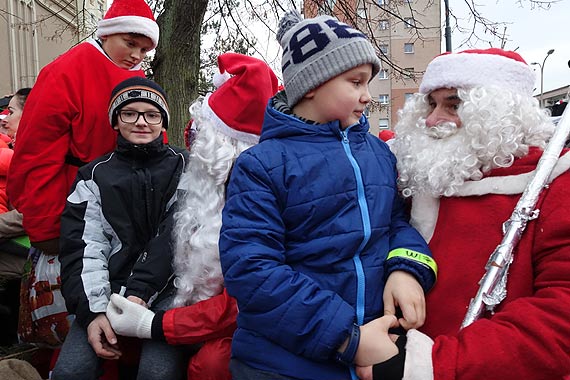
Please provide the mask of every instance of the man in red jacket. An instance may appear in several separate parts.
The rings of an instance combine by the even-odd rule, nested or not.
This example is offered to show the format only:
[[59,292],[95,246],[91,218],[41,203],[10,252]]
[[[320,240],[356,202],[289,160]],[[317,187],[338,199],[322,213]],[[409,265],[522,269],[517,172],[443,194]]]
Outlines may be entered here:
[[159,29],[151,10],[144,0],[115,0],[103,19],[98,24],[97,39],[81,43],[56,59],[42,69],[26,103],[18,131],[18,142],[10,170],[10,179],[7,190],[9,198],[17,210],[23,214],[23,224],[33,246],[49,255],[57,255],[59,250],[60,220],[66,198],[80,166],[113,150],[116,142],[116,132],[111,128],[107,112],[108,96],[118,83],[130,77],[144,75],[140,65],[148,52],[157,46],[159,38]]
[[[570,153],[563,152],[557,162],[549,181],[550,185],[542,191],[536,207],[540,212],[538,218],[529,222],[514,253],[514,260],[508,272],[505,298],[495,309],[470,325],[460,330],[470,300],[476,294],[489,257],[503,238],[502,225],[509,217],[530,179],[544,148],[554,129],[545,112],[532,96],[536,76],[519,54],[499,49],[486,49],[439,55],[428,65],[418,94],[408,102],[400,113],[391,147],[398,159],[399,182],[403,194],[412,198],[412,223],[428,242],[440,269],[437,283],[426,297],[427,317],[421,332],[409,330],[405,353],[398,356],[402,370],[393,378],[412,380],[521,380],[559,380],[570,373],[570,211]],[[370,379],[372,371],[360,369],[362,379]],[[378,367],[374,366],[374,380],[379,378]]]
[[218,89],[190,107],[193,118],[191,126],[193,135],[188,170],[182,176],[179,186],[183,199],[179,200],[179,210],[175,215],[175,248],[173,265],[176,277],[174,283],[177,289],[174,306],[179,306],[164,312],[155,313],[116,294],[112,295],[107,310],[107,317],[116,333],[121,335],[166,341],[171,344],[201,344],[200,350],[191,358],[188,368],[188,379],[213,380],[230,380],[229,364],[230,358],[231,338],[236,328],[237,307],[236,302],[224,289],[218,249],[218,242],[222,218],[221,214],[225,201],[225,188],[234,162],[241,152],[258,142],[266,103],[277,92],[277,78],[267,64],[255,58],[233,53],[226,53],[218,57],[219,74],[214,77],[214,83]]

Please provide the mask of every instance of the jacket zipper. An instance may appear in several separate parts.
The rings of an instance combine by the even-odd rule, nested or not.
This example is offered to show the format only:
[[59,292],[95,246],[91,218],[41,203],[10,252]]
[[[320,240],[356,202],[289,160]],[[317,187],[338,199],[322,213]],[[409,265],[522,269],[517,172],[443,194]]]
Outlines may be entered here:
[[351,127],[348,127],[346,130],[340,131],[342,138],[342,144],[346,155],[353,169],[357,185],[357,189],[358,201],[361,213],[361,217],[363,225],[363,239],[354,256],[353,259],[357,276],[357,289],[356,308],[357,324],[361,326],[364,322],[365,286],[365,279],[362,262],[360,256],[362,251],[370,239],[371,233],[370,219],[368,207],[365,196],[362,175],[360,168],[350,149],[348,136],[348,132]]

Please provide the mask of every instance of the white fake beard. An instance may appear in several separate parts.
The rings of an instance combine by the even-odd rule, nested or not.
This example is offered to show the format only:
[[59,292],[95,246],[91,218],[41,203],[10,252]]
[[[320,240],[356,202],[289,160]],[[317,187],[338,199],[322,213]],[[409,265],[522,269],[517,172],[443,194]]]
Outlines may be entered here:
[[448,122],[429,128],[425,126],[425,119],[421,119],[417,125],[399,131],[390,147],[398,159],[397,167],[399,174],[398,183],[403,196],[407,197],[418,194],[429,194],[436,197],[453,195],[456,190],[468,179],[477,180],[482,178],[481,168],[482,164],[472,148],[471,139],[464,128],[458,128],[454,123]]

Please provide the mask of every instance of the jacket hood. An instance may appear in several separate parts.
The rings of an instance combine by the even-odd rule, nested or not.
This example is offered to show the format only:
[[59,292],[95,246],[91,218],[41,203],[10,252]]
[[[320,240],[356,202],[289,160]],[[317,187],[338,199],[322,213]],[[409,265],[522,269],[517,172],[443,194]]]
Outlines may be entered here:
[[[322,124],[310,124],[292,115],[286,114],[275,109],[273,105],[275,98],[272,98],[268,103],[265,111],[264,120],[260,141],[276,138],[294,137],[316,139],[330,138],[331,136],[335,136],[340,139],[341,137],[341,130],[339,121],[337,120]],[[351,133],[352,139],[352,132],[368,132],[369,126],[367,118],[363,115],[360,119],[358,123],[347,128]]]

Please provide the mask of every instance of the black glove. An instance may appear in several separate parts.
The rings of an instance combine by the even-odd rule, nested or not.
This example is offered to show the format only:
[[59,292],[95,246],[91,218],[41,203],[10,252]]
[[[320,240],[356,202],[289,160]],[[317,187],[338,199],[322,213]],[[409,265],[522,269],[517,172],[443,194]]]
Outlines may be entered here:
[[404,335],[400,335],[395,343],[398,348],[398,354],[387,360],[381,363],[373,365],[373,380],[400,380],[403,378],[404,370],[404,366],[406,353],[405,346],[408,338]]

